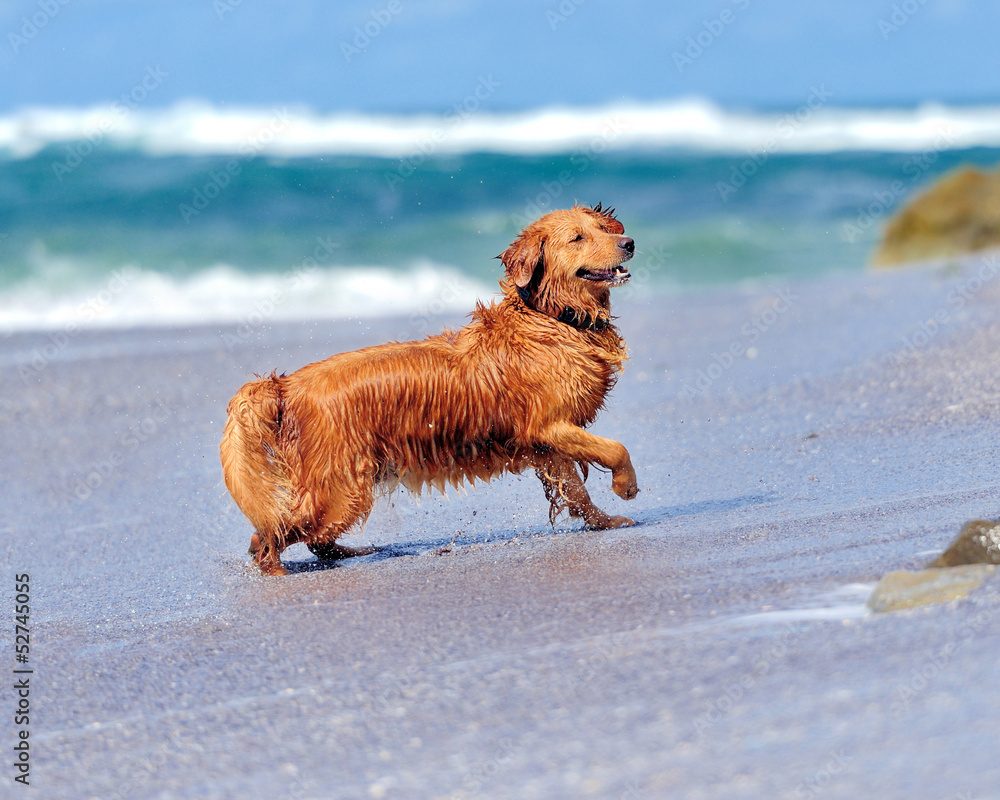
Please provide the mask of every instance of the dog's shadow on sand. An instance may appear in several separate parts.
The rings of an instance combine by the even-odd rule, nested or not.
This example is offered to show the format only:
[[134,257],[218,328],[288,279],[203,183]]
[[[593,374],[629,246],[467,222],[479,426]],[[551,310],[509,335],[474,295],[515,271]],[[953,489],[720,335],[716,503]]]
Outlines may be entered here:
[[654,524],[666,522],[684,517],[723,514],[740,511],[753,507],[771,504],[777,501],[780,497],[779,493],[771,491],[766,493],[726,498],[715,498],[697,501],[680,505],[663,507],[649,510],[644,516],[644,522],[648,524]]
[[[591,532],[578,522],[567,522],[564,518],[553,527],[539,525],[525,530],[494,530],[481,532],[463,531],[452,537],[439,537],[373,546],[375,551],[369,554],[340,559],[322,559],[312,556],[299,560],[290,560],[283,562],[290,574],[298,574],[325,571],[343,567],[370,564],[401,557],[436,557],[488,548],[515,545],[535,538],[563,536]],[[684,517],[725,514],[775,502],[780,496],[775,492],[705,500],[648,510],[635,516],[635,525],[622,531],[662,524]]]
[[298,574],[331,570],[344,567],[375,563],[389,559],[407,556],[417,556],[426,555],[433,551],[435,547],[439,548],[449,540],[442,540],[433,542],[408,542],[404,544],[390,544],[374,547],[374,552],[363,555],[337,559],[324,559],[313,556],[307,557],[301,560],[283,560],[283,566],[288,570],[289,574]]
[[[517,545],[532,539],[556,537],[590,532],[586,527],[579,523],[562,520],[554,528],[547,525],[541,525],[525,529],[494,530],[479,532],[463,531],[454,536],[412,540],[404,542],[373,545],[375,552],[344,559],[321,559],[313,556],[298,560],[289,560],[282,562],[291,574],[296,574],[323,571],[344,567],[375,563],[401,557],[440,557],[465,552],[470,553],[481,549]],[[636,527],[642,525],[642,520],[636,519]]]

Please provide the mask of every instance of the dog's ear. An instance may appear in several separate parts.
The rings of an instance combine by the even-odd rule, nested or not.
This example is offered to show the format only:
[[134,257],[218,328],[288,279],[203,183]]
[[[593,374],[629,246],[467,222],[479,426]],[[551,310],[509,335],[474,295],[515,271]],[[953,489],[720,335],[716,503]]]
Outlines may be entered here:
[[508,276],[519,289],[528,285],[531,281],[537,268],[542,265],[544,258],[544,238],[537,233],[524,231],[499,257],[506,269]]

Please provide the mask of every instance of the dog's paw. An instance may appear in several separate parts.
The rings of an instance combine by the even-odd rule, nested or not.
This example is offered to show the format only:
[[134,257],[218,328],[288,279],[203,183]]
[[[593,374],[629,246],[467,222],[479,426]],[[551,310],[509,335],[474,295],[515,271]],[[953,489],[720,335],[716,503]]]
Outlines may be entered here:
[[610,516],[596,509],[594,513],[590,514],[587,519],[587,528],[591,530],[603,530],[631,526],[635,524],[634,520],[630,518],[622,516]]
[[634,470],[630,466],[627,470],[623,470],[614,476],[612,484],[612,490],[621,498],[627,500],[633,499],[639,491]]
[[278,560],[256,560],[255,558],[258,567],[263,575],[268,576],[285,576],[289,574],[289,570]]

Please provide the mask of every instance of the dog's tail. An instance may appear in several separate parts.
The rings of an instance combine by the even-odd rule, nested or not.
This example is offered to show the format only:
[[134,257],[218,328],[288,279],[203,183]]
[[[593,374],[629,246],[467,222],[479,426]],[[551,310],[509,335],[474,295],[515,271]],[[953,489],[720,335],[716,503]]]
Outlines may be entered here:
[[282,446],[282,428],[286,415],[279,379],[273,373],[270,377],[246,383],[233,397],[227,408],[228,417],[220,447],[220,453],[226,485],[237,505],[257,530],[258,538],[251,550],[261,564],[282,551],[284,538],[294,523],[294,514],[297,503],[292,474]]

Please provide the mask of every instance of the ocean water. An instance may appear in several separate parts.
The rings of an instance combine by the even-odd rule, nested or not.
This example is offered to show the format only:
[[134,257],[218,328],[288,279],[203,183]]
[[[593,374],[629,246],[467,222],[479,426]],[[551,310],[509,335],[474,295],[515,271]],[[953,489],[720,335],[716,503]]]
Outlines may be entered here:
[[260,318],[345,317],[463,311],[493,294],[502,269],[495,258],[529,219],[576,202],[614,206],[638,248],[629,293],[655,295],[743,281],[773,282],[824,273],[863,271],[885,220],[902,201],[949,169],[964,163],[993,167],[1000,159],[1000,108],[829,109],[820,90],[799,108],[769,113],[725,110],[697,100],[659,105],[487,115],[459,106],[440,116],[318,115],[305,108],[221,109],[192,103],[152,112],[118,105],[86,109],[28,109],[0,118],[0,332],[68,326],[190,324]]

